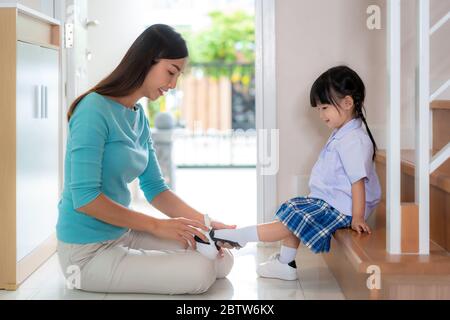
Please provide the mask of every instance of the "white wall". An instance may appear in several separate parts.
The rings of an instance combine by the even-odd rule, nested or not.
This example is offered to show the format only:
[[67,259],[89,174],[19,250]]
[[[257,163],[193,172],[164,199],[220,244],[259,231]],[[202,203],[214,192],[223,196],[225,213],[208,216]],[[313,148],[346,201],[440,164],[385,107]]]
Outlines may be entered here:
[[89,28],[88,33],[88,49],[92,54],[92,59],[88,63],[88,86],[92,87],[113,71],[138,35],[144,30],[145,26],[140,15],[147,11],[143,1],[129,1],[125,9],[121,0],[88,0],[88,18],[94,20],[99,20],[100,24],[99,26]]

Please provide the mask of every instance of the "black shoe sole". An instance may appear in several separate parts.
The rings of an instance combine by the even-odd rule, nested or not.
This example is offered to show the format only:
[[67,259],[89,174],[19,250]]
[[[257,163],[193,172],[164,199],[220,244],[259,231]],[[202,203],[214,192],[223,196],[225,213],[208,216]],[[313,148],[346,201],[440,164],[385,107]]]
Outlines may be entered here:
[[[207,242],[206,242],[197,236],[194,236],[194,239],[195,241],[200,243],[209,245],[211,243]],[[214,243],[216,247],[217,250],[220,250],[220,247],[215,243]]]
[[297,266],[295,260],[294,260],[292,261],[288,264],[288,265],[293,268],[297,269]]
[[221,239],[214,236],[214,230],[213,228],[210,232],[210,237],[215,243],[217,247],[217,242],[221,242],[226,243],[233,247],[234,248],[239,249],[243,248],[242,247],[239,243],[231,241],[232,240]]

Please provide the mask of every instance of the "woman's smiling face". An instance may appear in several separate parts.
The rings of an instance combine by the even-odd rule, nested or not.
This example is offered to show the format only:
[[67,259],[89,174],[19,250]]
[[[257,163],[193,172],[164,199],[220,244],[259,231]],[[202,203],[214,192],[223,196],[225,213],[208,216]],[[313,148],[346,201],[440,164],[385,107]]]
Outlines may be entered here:
[[152,67],[147,75],[145,80],[141,88],[143,96],[148,98],[153,101],[157,100],[161,96],[165,94],[169,90],[175,88],[179,77],[184,70],[187,62],[187,58],[183,58],[181,59],[161,59],[154,65]]

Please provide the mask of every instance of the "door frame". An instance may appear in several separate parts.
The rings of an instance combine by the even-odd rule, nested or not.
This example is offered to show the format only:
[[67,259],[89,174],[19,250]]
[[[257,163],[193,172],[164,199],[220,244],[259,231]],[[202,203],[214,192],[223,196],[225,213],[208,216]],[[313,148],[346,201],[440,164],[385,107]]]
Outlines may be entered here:
[[54,1],[54,18],[60,22],[60,37],[61,41],[59,53],[60,74],[59,85],[59,121],[58,125],[59,139],[59,194],[62,194],[64,182],[64,158],[66,149],[66,145],[65,143],[67,135],[66,115],[67,93],[66,95],[67,72],[66,52],[65,43],[65,35],[66,11],[66,0]]
[[[255,0],[255,31],[256,45],[255,49],[256,57],[255,73],[256,89],[256,116],[257,142],[257,223],[264,223],[272,221],[274,213],[278,205],[277,182],[277,173],[269,175],[263,175],[263,165],[259,155],[266,155],[268,148],[274,150],[273,145],[268,146],[266,141],[260,141],[260,139],[266,140],[262,130],[273,130],[277,129],[277,108],[276,53],[276,0]],[[278,146],[275,152],[279,152]]]

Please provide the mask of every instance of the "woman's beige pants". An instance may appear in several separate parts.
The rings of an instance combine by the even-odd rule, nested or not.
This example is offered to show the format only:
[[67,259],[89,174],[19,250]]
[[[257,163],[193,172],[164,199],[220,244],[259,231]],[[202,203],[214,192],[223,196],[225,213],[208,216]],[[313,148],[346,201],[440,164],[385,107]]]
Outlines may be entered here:
[[233,263],[233,256],[228,250],[224,250],[225,256],[214,260],[210,260],[192,249],[184,250],[179,242],[168,240],[162,240],[150,234],[130,230],[120,238],[116,240],[92,244],[81,245],[58,242],[58,254],[61,267],[66,278],[73,280],[75,276],[79,276],[78,281],[73,281],[75,287],[84,291],[116,293],[188,294],[199,294],[207,291],[217,278],[225,278],[231,270]]

